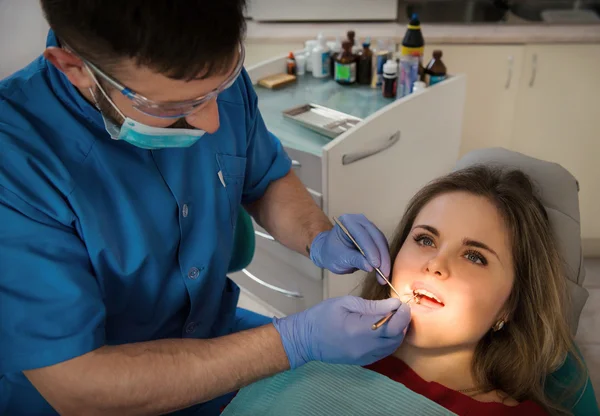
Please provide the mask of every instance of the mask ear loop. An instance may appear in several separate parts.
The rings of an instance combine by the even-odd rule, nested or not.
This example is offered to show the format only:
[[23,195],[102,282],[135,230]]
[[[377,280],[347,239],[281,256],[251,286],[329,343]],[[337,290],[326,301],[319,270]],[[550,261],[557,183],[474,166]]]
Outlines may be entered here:
[[[107,100],[112,106],[118,114],[122,117],[124,122],[126,120],[126,116],[122,112],[115,104],[105,91],[98,81],[94,73],[90,69],[86,64],[86,69],[94,81],[94,82],[100,91]],[[99,107],[97,98],[92,88],[88,88],[95,102],[95,104],[99,111],[101,111],[100,107]]]

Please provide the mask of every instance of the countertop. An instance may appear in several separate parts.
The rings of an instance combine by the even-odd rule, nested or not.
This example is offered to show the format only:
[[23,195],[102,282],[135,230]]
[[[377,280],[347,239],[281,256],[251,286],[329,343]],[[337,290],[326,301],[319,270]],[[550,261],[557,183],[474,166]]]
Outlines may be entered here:
[[[600,43],[600,24],[592,25],[564,25],[514,22],[514,23],[480,24],[422,24],[422,32],[428,44],[477,44],[574,43]],[[406,23],[379,23],[375,22],[371,23],[360,22],[352,23],[263,23],[250,20],[247,23],[247,41],[251,43],[292,43],[296,42],[303,44],[305,40],[315,38],[320,31],[328,38],[333,39],[337,36],[344,36],[348,30],[355,30],[358,40],[369,35],[372,39],[389,38],[399,43],[402,39],[406,30]]]

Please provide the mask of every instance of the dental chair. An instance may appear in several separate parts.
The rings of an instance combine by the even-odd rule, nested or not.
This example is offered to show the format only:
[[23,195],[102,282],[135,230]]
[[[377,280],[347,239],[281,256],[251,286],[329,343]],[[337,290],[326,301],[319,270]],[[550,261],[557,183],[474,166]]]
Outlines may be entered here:
[[[589,294],[582,286],[585,277],[581,244],[579,201],[578,196],[579,186],[577,181],[568,171],[558,164],[540,160],[515,152],[500,148],[490,148],[472,151],[459,160],[455,168],[457,170],[478,164],[516,168],[527,174],[537,187],[538,195],[547,211],[554,234],[557,239],[563,263],[563,268],[572,302],[572,312],[570,318],[570,326],[574,336],[577,331],[580,316]],[[593,388],[589,377],[573,402],[564,404],[575,416],[600,415]],[[574,357],[569,356],[561,368],[547,378],[547,395],[558,395],[555,387],[557,382],[564,385],[575,379],[577,369]]]

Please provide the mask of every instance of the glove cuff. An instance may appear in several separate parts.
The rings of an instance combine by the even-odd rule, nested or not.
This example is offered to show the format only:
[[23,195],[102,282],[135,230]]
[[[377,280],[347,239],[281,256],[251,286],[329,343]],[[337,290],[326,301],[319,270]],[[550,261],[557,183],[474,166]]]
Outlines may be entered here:
[[305,364],[308,361],[304,359],[296,342],[294,341],[293,316],[287,316],[289,317],[281,318],[273,317],[272,323],[280,335],[283,346],[290,365],[290,369],[295,369]]
[[321,249],[323,244],[323,240],[326,238],[328,231],[323,231],[316,236],[311,244],[309,248],[309,256],[311,260],[316,266],[320,268],[325,268],[321,260]]

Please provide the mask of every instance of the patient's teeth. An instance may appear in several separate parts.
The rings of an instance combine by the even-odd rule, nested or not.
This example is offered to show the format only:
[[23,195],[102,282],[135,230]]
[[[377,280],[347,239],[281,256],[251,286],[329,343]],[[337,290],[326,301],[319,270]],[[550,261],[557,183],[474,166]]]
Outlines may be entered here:
[[415,289],[417,290],[413,290],[413,293],[426,296],[436,300],[437,301],[442,304],[443,304],[443,302],[433,294],[430,292],[424,289]]

